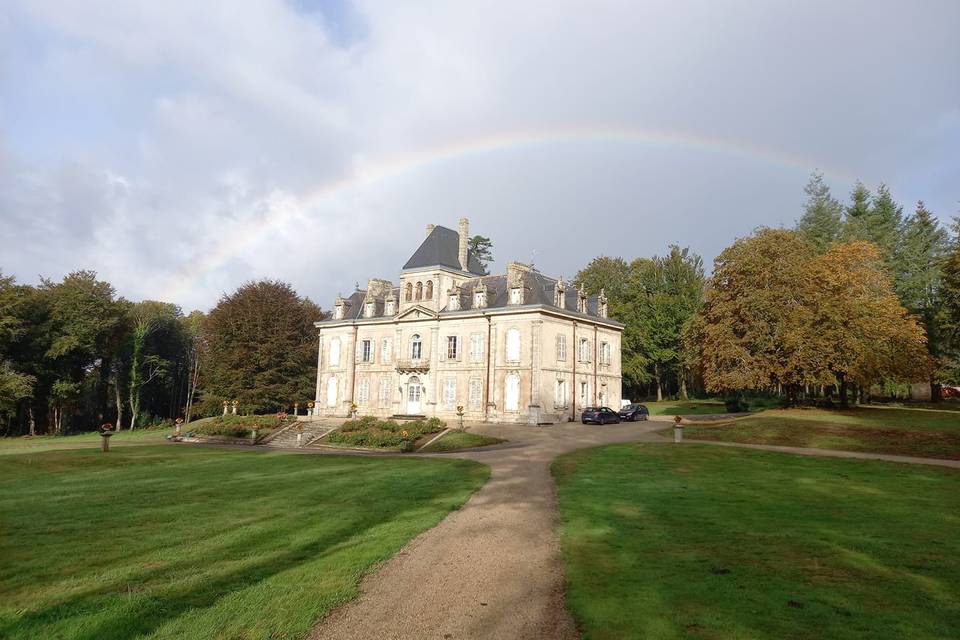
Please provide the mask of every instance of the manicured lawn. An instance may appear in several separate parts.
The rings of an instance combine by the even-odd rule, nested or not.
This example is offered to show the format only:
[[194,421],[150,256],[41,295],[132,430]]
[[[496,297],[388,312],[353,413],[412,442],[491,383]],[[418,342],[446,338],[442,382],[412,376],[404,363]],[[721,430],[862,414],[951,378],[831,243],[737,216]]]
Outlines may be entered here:
[[359,578],[375,563],[389,558],[409,540],[461,505],[489,476],[489,468],[471,461],[328,456],[218,450],[167,445],[119,448],[104,456],[96,450],[25,453],[3,457],[0,489],[0,638],[107,640],[125,638],[303,638],[318,617],[357,595]]
[[773,410],[720,425],[692,425],[685,429],[685,438],[692,439],[782,445],[956,459],[960,459],[960,417],[956,412],[922,409],[863,407],[847,410],[799,409]]
[[589,639],[650,638],[853,639],[954,638],[960,622],[960,470],[872,461],[828,459],[697,445],[642,444],[583,450],[561,457],[553,465],[563,522],[562,545],[569,583],[568,604]]
[[708,400],[688,400],[686,401],[660,401],[640,402],[647,407],[651,415],[692,415],[715,414],[723,414],[727,412],[724,403],[720,401]]
[[467,432],[452,430],[445,435],[439,440],[431,444],[422,451],[425,452],[444,452],[470,448],[498,444],[506,441],[499,438]]
[[[97,431],[64,436],[48,436],[0,438],[0,456],[7,454],[40,451],[81,448],[99,449],[101,437]],[[157,444],[163,442],[166,436],[172,434],[172,429],[138,429],[122,431],[111,437],[110,446],[115,446]]]

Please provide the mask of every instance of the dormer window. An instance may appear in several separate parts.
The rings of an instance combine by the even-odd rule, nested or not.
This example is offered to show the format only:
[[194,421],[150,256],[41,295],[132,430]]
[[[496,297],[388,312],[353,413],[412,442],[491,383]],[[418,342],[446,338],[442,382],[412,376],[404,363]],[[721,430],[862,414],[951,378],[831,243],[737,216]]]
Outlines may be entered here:
[[578,292],[578,303],[577,310],[582,313],[586,314],[588,309],[587,302],[587,295],[582,285]]
[[396,301],[392,298],[385,301],[385,315],[392,316],[396,314]]
[[373,300],[365,302],[365,317],[369,318],[374,317],[376,308],[376,304]]
[[449,294],[448,303],[448,310],[454,311],[459,310],[460,304],[459,295],[455,294]]
[[475,308],[480,308],[484,306],[485,296],[482,292],[475,292],[474,297],[474,304],[473,302]]
[[600,294],[598,298],[597,311],[597,315],[604,318],[608,317],[608,301],[605,295],[605,292],[602,288]]
[[556,283],[555,287],[554,296],[554,305],[559,308],[565,308],[565,287],[564,282],[561,277]]
[[510,304],[516,304],[518,305],[523,303],[523,291],[522,287],[514,287],[510,289]]
[[344,308],[342,304],[337,304],[334,308],[334,319],[343,319]]

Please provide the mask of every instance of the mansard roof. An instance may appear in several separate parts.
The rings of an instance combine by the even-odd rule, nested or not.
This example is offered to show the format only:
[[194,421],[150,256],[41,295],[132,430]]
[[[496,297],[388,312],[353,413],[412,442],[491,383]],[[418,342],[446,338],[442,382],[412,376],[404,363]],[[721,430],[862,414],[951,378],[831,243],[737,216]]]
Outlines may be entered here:
[[[463,271],[459,261],[459,233],[443,226],[435,226],[431,232],[412,256],[403,266],[403,270],[408,270],[440,266]],[[472,252],[468,252],[468,272],[478,275],[482,275],[484,270],[482,265]]]

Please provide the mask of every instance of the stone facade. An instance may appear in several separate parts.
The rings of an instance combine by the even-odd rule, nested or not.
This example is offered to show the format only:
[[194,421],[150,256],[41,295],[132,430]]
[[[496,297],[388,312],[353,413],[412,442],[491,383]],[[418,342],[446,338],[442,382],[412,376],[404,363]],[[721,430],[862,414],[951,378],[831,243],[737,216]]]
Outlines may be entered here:
[[423,415],[454,419],[462,405],[466,420],[531,423],[576,420],[584,407],[598,404],[619,408],[621,395],[620,349],[622,325],[607,317],[605,297],[590,297],[525,265],[511,262],[505,275],[483,276],[480,264],[467,252],[468,220],[461,219],[459,232],[430,225],[427,238],[402,270],[398,288],[386,280],[370,279],[367,289],[336,300],[332,318],[316,323],[319,333],[318,372],[314,412],[320,415],[347,416],[355,403],[360,416]]

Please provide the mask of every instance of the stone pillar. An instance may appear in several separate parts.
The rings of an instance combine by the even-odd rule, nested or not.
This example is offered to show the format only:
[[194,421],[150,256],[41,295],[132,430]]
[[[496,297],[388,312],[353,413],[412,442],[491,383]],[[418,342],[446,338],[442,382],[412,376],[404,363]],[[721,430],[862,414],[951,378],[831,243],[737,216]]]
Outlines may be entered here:
[[432,408],[432,415],[436,415],[437,411],[438,401],[440,397],[440,376],[437,368],[439,360],[439,321],[430,329],[431,342],[430,347],[430,379],[432,391],[429,403]]
[[536,320],[532,322],[530,335],[531,347],[530,395],[528,424],[536,425],[540,420],[540,415],[542,406],[541,391],[541,359],[542,347],[541,342],[542,328],[543,320]]
[[394,415],[405,413],[405,406],[404,389],[400,379],[399,370],[397,370],[396,363],[401,360],[409,358],[409,354],[407,350],[407,345],[403,344],[402,339],[402,332],[399,323],[395,329],[395,335],[392,353],[394,368],[398,373],[395,386],[391,389],[391,396],[393,399]]
[[318,415],[320,411],[321,402],[322,384],[321,384],[323,368],[323,338],[322,333],[318,333],[318,338],[317,373],[313,414]]

